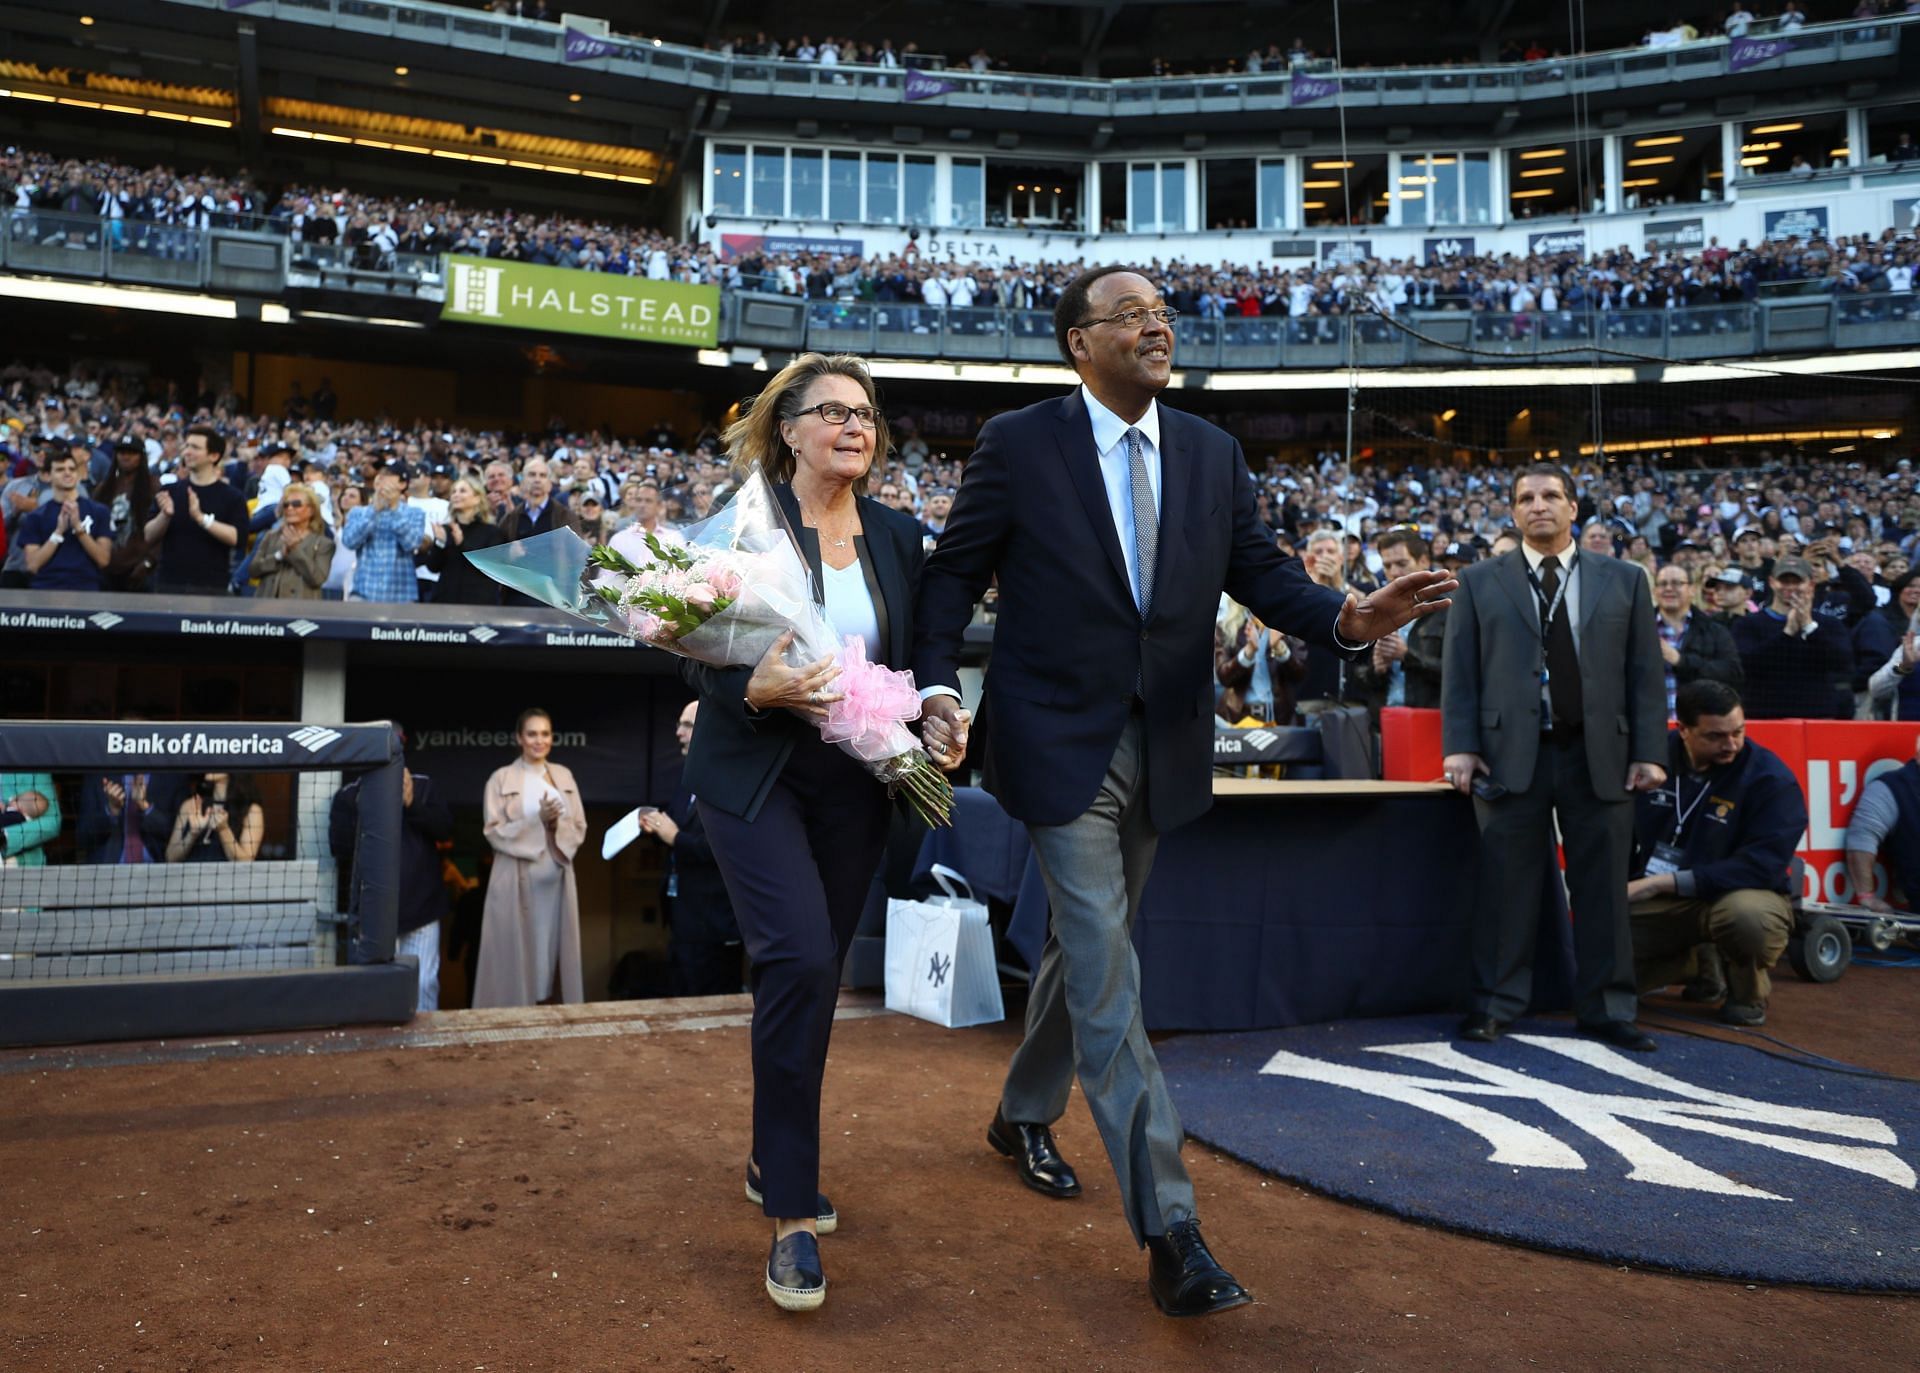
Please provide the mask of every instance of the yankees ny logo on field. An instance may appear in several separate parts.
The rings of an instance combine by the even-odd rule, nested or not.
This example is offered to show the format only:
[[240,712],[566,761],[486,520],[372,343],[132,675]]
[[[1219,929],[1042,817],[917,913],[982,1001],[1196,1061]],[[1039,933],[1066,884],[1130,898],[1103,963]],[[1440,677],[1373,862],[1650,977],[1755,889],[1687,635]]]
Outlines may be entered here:
[[1777,1201],[1791,1200],[1694,1163],[1635,1128],[1636,1124],[1690,1132],[1795,1156],[1875,1178],[1912,1193],[1916,1187],[1916,1171],[1889,1147],[1900,1143],[1891,1127],[1876,1117],[1781,1105],[1701,1087],[1646,1067],[1605,1046],[1568,1038],[1515,1034],[1505,1041],[1561,1056],[1621,1080],[1622,1092],[1583,1091],[1466,1055],[1449,1043],[1421,1042],[1371,1046],[1367,1051],[1444,1070],[1452,1077],[1347,1066],[1281,1050],[1268,1059],[1261,1073],[1338,1086],[1427,1111],[1481,1137],[1492,1149],[1486,1161],[1514,1168],[1586,1170],[1589,1162],[1577,1148],[1544,1129],[1502,1113],[1497,1104],[1507,1100],[1545,1109],[1628,1161],[1626,1180],[1725,1196]]

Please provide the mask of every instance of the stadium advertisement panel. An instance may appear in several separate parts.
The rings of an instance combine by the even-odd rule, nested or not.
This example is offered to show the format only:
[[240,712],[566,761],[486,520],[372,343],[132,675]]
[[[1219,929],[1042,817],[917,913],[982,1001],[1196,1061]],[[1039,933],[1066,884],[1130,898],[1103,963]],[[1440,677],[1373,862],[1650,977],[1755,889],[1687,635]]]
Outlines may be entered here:
[[863,240],[795,235],[776,236],[772,235],[725,233],[719,238],[722,261],[734,262],[758,254],[801,256],[862,256],[864,251]]
[[564,332],[629,340],[710,348],[718,345],[719,288],[452,255],[448,257],[448,286],[441,316],[442,320]]
[[410,607],[382,607],[355,602],[356,615],[346,616],[315,612],[320,618],[309,618],[302,602],[255,599],[222,602],[209,599],[206,611],[186,611],[176,608],[134,608],[131,598],[115,598],[121,610],[88,611],[83,602],[93,593],[36,593],[39,604],[23,609],[19,601],[0,607],[0,630],[131,636],[153,635],[252,640],[305,640],[414,645],[452,645],[502,649],[531,647],[636,650],[637,642],[541,610],[539,620],[485,607],[473,607],[476,618],[490,609],[493,619],[410,621],[403,618]]
[[1648,223],[1644,232],[1645,248],[1652,253],[1676,249],[1686,250],[1704,248],[1706,242],[1705,221],[1701,218],[1692,218]]
[[1566,254],[1585,255],[1587,238],[1585,229],[1565,229],[1528,233],[1528,256],[1554,256]]
[[1765,211],[1764,220],[1764,234],[1767,241],[1775,242],[1793,238],[1827,238],[1829,230],[1829,210],[1824,206]]
[[1424,238],[1422,248],[1422,260],[1430,264],[1457,258],[1470,258],[1477,254],[1476,237],[1469,235],[1448,235]]

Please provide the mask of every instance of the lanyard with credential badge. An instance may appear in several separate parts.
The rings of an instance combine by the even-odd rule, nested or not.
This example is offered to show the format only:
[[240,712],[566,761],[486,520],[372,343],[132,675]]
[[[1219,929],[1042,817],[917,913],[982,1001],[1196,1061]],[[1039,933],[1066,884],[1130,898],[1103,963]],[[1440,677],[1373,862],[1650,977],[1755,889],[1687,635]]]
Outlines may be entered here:
[[1680,775],[1677,769],[1674,781],[1674,808],[1676,817],[1672,832],[1672,842],[1677,845],[1691,815],[1712,788],[1712,781],[1710,776],[1702,780],[1699,791],[1683,811],[1680,804]]
[[1535,595],[1540,624],[1540,659],[1539,678],[1542,690],[1543,721],[1551,720],[1550,670],[1548,658],[1548,643],[1552,627],[1561,609],[1571,582],[1573,568],[1570,563],[1562,571],[1554,596],[1549,600],[1535,570],[1529,566],[1527,575]]

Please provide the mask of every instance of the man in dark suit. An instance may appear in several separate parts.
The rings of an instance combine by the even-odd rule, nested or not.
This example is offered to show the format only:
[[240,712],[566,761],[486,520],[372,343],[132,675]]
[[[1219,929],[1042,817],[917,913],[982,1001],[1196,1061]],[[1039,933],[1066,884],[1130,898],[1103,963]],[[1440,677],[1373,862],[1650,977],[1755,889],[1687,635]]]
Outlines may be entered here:
[[[578,522],[563,502],[555,494],[548,460],[537,455],[527,460],[522,470],[519,496],[498,523],[504,542],[513,542],[530,538],[564,527],[580,532]],[[506,605],[538,606],[543,603],[521,592],[506,587],[502,592],[502,603]]]
[[1074,393],[993,418],[982,429],[939,543],[922,572],[913,669],[925,695],[927,745],[945,766],[955,766],[968,741],[956,675],[963,632],[981,595],[997,576],[1000,606],[981,722],[986,785],[1011,816],[1027,824],[1049,891],[1052,927],[1030,989],[1025,1041],[1015,1053],[988,1141],[1015,1160],[1023,1182],[1048,1196],[1073,1197],[1081,1189],[1049,1129],[1065,1110],[1075,1070],[1113,1165],[1132,1232],[1150,1250],[1149,1289],[1168,1315],[1203,1315],[1251,1300],[1212,1256],[1198,1233],[1192,1187],[1178,1153],[1184,1136],[1142,1024],[1138,961],[1129,934],[1161,833],[1195,818],[1211,806],[1212,630],[1222,588],[1265,622],[1333,652],[1358,653],[1414,616],[1443,608],[1450,576],[1416,573],[1364,599],[1315,586],[1259,525],[1254,489],[1238,442],[1207,422],[1157,406],[1173,357],[1172,314],[1145,276],[1112,266],[1084,273],[1063,292],[1054,313],[1057,346],[1084,383]]
[[1634,1024],[1637,1008],[1626,889],[1633,841],[1634,794],[1662,784],[1667,753],[1663,661],[1644,573],[1636,564],[1578,551],[1571,534],[1574,502],[1571,478],[1558,466],[1534,463],[1514,477],[1512,507],[1524,540],[1520,548],[1463,570],[1448,621],[1441,682],[1446,776],[1460,791],[1472,794],[1481,835],[1480,890],[1473,921],[1473,1004],[1460,1029],[1466,1039],[1492,1043],[1528,1008],[1542,893],[1552,858],[1556,817],[1566,860],[1577,965],[1574,1012],[1582,1029],[1619,1047],[1650,1052],[1656,1043]]
[[[670,931],[675,994],[687,997],[739,993],[742,989],[741,936],[692,791],[682,783],[667,808],[642,812],[641,827],[668,847],[669,855],[665,891]],[[699,702],[697,698],[684,706],[676,725],[676,735],[683,758],[687,754],[694,734]]]

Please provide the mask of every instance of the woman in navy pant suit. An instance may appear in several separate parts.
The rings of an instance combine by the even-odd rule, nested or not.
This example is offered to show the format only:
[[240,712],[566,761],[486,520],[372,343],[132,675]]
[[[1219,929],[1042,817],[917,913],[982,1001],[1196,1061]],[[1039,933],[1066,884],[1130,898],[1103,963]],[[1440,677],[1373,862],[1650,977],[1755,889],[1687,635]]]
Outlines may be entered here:
[[[838,748],[821,740],[815,722],[838,696],[831,659],[793,668],[782,662],[785,637],[755,667],[715,668],[689,661],[682,668],[702,699],[685,773],[727,888],[752,968],[753,1149],[747,1167],[747,1193],[775,1223],[765,1282],[771,1299],[789,1311],[817,1309],[826,1293],[816,1236],[833,1230],[838,1216],[818,1187],[821,1086],[842,966],[885,844],[890,806],[884,787]],[[854,357],[804,354],[782,370],[726,434],[730,455],[742,475],[758,470],[768,478],[814,575],[815,591],[840,637],[861,636],[871,661],[903,667],[912,643],[911,614],[925,551],[914,519],[865,497],[873,459],[889,450],[888,432],[865,363]]]

